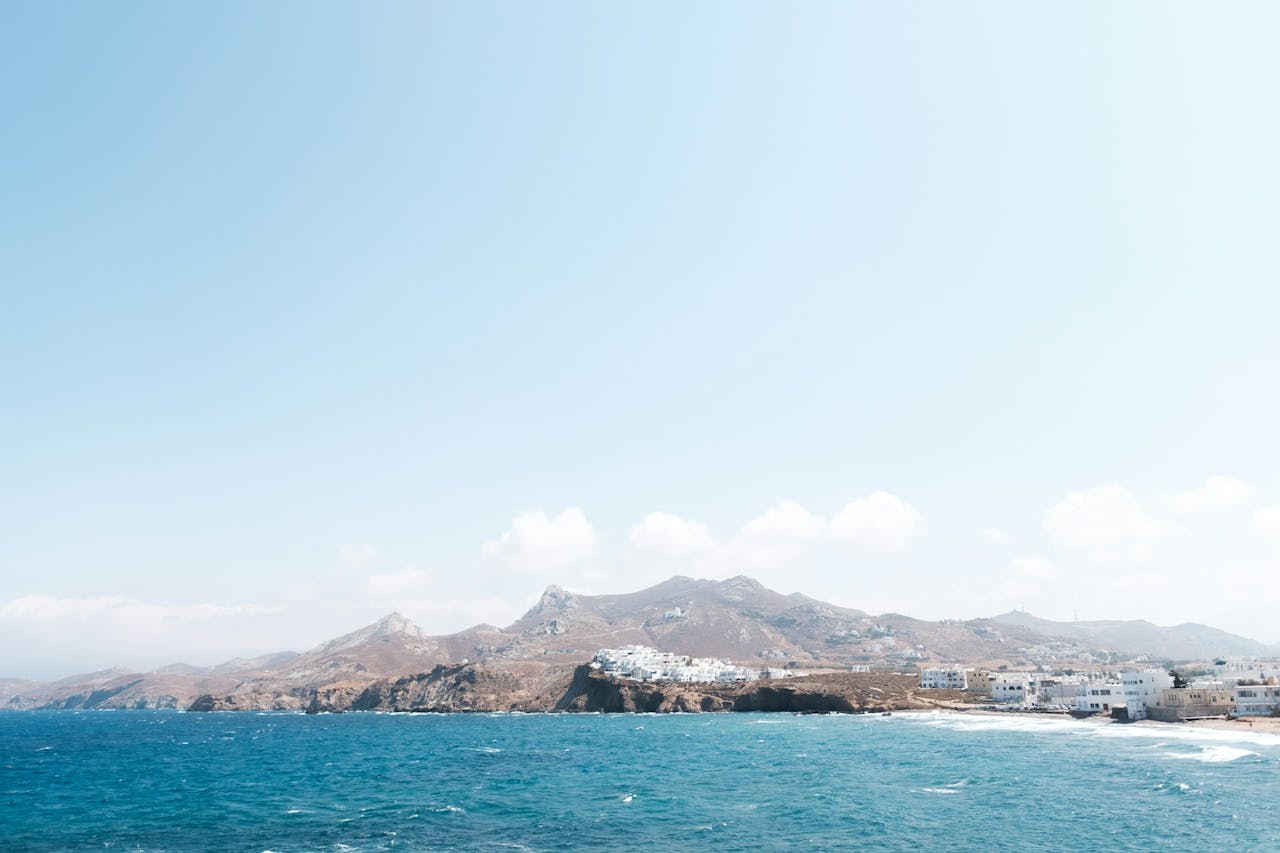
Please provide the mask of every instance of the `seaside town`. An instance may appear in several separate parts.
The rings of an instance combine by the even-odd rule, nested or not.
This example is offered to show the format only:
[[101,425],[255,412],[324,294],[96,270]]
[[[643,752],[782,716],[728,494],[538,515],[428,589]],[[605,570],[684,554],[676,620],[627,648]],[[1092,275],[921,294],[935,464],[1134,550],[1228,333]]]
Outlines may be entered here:
[[698,682],[706,683],[748,681],[764,677],[783,677],[783,671],[759,670],[735,665],[723,659],[684,656],[640,645],[628,645],[618,649],[601,649],[594,656],[591,665],[612,677],[642,681]]
[[966,667],[927,668],[920,671],[921,689],[952,689],[990,698],[995,708],[1068,712],[1078,716],[1105,715],[1123,719],[1171,722],[1220,717],[1280,716],[1280,661],[1251,658],[1216,659],[1210,668],[1187,668],[1185,672],[1157,667],[1116,671],[1074,672],[993,671]]
[[[919,669],[920,689],[963,691],[979,702],[989,699],[989,710],[1064,712],[1077,716],[1101,715],[1126,720],[1184,721],[1209,718],[1280,717],[1280,660],[1236,657],[1218,659],[1206,667],[1186,667],[1184,671],[1156,667],[1124,670],[1070,671],[1012,671],[956,666]],[[639,645],[630,645],[615,649],[599,649],[590,665],[615,678],[657,682],[733,682],[785,678],[806,673],[784,668],[757,669],[736,665],[724,659],[692,657]]]

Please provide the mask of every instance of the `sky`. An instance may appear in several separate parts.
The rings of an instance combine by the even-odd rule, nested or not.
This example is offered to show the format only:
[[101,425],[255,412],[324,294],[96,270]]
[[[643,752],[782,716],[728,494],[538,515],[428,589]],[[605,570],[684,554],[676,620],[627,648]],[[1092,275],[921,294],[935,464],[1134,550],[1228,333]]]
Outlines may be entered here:
[[1268,642],[1280,642],[1280,241],[1280,54],[1274,49],[1280,6],[1260,4],[515,3],[7,4],[0,14],[0,675],[47,678],[113,665],[212,664],[236,656],[307,647],[398,610],[436,633],[513,621],[552,582],[583,593],[628,592],[675,574],[719,578],[740,574],[846,606],[934,619],[989,616],[1019,607],[1051,619],[1145,618],[1161,624],[1200,621]]

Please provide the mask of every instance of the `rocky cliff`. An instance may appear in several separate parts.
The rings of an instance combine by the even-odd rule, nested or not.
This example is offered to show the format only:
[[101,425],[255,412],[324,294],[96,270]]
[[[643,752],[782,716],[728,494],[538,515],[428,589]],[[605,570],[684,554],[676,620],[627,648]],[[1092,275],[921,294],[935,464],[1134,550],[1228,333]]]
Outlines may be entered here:
[[[862,713],[936,707],[941,701],[964,701],[966,695],[952,691],[918,692],[913,675],[842,673],[740,683],[657,683],[614,679],[588,666],[529,673],[472,664],[436,667],[427,673],[366,683],[345,681],[317,689],[303,706],[309,713],[360,711],[418,712],[524,712],[685,713],[747,711]],[[247,707],[243,698],[207,696],[196,700],[190,711],[238,710]],[[286,706],[295,709],[299,706],[286,701]]]
[[941,701],[963,701],[968,697],[960,691],[928,691],[927,697],[919,694],[916,677],[894,674],[842,673],[725,684],[648,683],[614,679],[588,667],[578,667],[568,690],[555,705],[556,710],[615,712],[696,712],[725,711],[817,712],[862,713],[937,707]]

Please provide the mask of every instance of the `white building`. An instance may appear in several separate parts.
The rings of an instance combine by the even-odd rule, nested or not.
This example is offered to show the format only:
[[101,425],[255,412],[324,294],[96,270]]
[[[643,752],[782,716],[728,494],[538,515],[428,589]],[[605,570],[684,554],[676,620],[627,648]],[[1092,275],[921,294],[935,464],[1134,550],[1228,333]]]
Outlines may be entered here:
[[1043,704],[1056,706],[1074,706],[1080,687],[1087,679],[1081,675],[1049,675],[1036,677],[1032,685],[1037,698]]
[[944,689],[965,690],[967,686],[967,670],[962,668],[930,668],[921,670],[920,688],[925,689]]
[[1127,707],[1123,682],[1118,681],[1087,681],[1079,685],[1075,702],[1076,712],[1109,714],[1113,710]]
[[629,645],[618,649],[599,649],[593,659],[592,664],[613,677],[644,681],[713,682],[756,680],[760,676],[756,670],[740,667],[721,659],[689,657],[638,645]]
[[1032,676],[1025,672],[1007,672],[1003,673],[991,673],[991,691],[992,699],[996,702],[1025,704],[1032,700],[1035,696],[1032,684]]
[[1121,679],[1123,687],[1126,707],[1130,719],[1145,719],[1147,707],[1156,704],[1161,692],[1172,687],[1172,676],[1164,669],[1149,669],[1122,673]]
[[1273,660],[1261,660],[1257,658],[1226,658],[1214,664],[1215,681],[1226,687],[1230,687],[1241,681],[1265,682],[1280,680],[1280,662]]
[[1237,683],[1234,689],[1234,716],[1269,716],[1280,712],[1280,685],[1274,684],[1247,684]]

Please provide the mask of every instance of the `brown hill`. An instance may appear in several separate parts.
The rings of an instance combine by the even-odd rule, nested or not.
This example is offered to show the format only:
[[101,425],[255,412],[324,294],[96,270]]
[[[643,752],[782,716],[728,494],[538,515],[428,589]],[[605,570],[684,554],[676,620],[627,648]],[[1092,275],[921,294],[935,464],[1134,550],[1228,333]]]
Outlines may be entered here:
[[[916,677],[892,673],[839,673],[731,684],[657,683],[613,679],[584,664],[569,670],[559,667],[539,667],[521,672],[512,670],[509,662],[500,666],[477,664],[435,667],[430,673],[376,681],[360,689],[350,683],[319,690],[308,709],[311,713],[368,710],[404,712],[688,712],[755,711],[867,713],[914,708],[933,708],[944,702],[958,703],[974,699],[958,691],[918,691]],[[211,697],[199,701],[194,710],[225,710],[239,706]]]
[[701,656],[723,657],[745,664],[780,666],[789,663],[802,667],[846,667],[858,663],[886,668],[912,666],[920,662],[954,660],[1014,663],[1021,657],[1016,649],[1041,643],[1045,638],[1017,627],[996,626],[988,620],[933,623],[892,614],[874,617],[862,611],[832,605],[798,594],[782,595],[749,578],[740,576],[723,581],[699,580],[679,576],[647,589],[623,595],[580,596],[553,585],[527,614],[505,630],[515,637],[495,652],[502,656],[552,660],[589,657],[596,649],[634,643]]
[[[507,707],[539,701],[599,648],[642,644],[680,653],[725,658],[749,666],[820,670],[863,665],[880,670],[914,671],[918,666],[947,662],[1010,667],[1090,667],[1120,659],[1107,645],[1120,634],[1026,618],[931,622],[894,614],[875,616],[796,594],[782,595],[743,575],[722,581],[675,577],[647,589],[620,595],[580,595],[552,585],[523,617],[502,630],[485,624],[446,636],[433,636],[397,613],[299,654],[284,652],[202,668],[176,664],[146,674],[115,668],[43,684],[14,680],[0,681],[0,708],[186,708],[198,699],[209,707],[307,709],[315,703],[350,701],[372,685],[410,679],[388,703],[397,707],[439,700],[443,676],[419,683],[438,668],[481,663],[466,672],[495,688],[485,693],[476,681],[462,694],[508,697]],[[1175,647],[1160,642],[1175,636],[1180,659],[1205,658],[1232,653],[1234,641],[1251,642],[1211,629],[1165,629],[1139,622],[1143,630],[1125,632],[1127,656]]]

